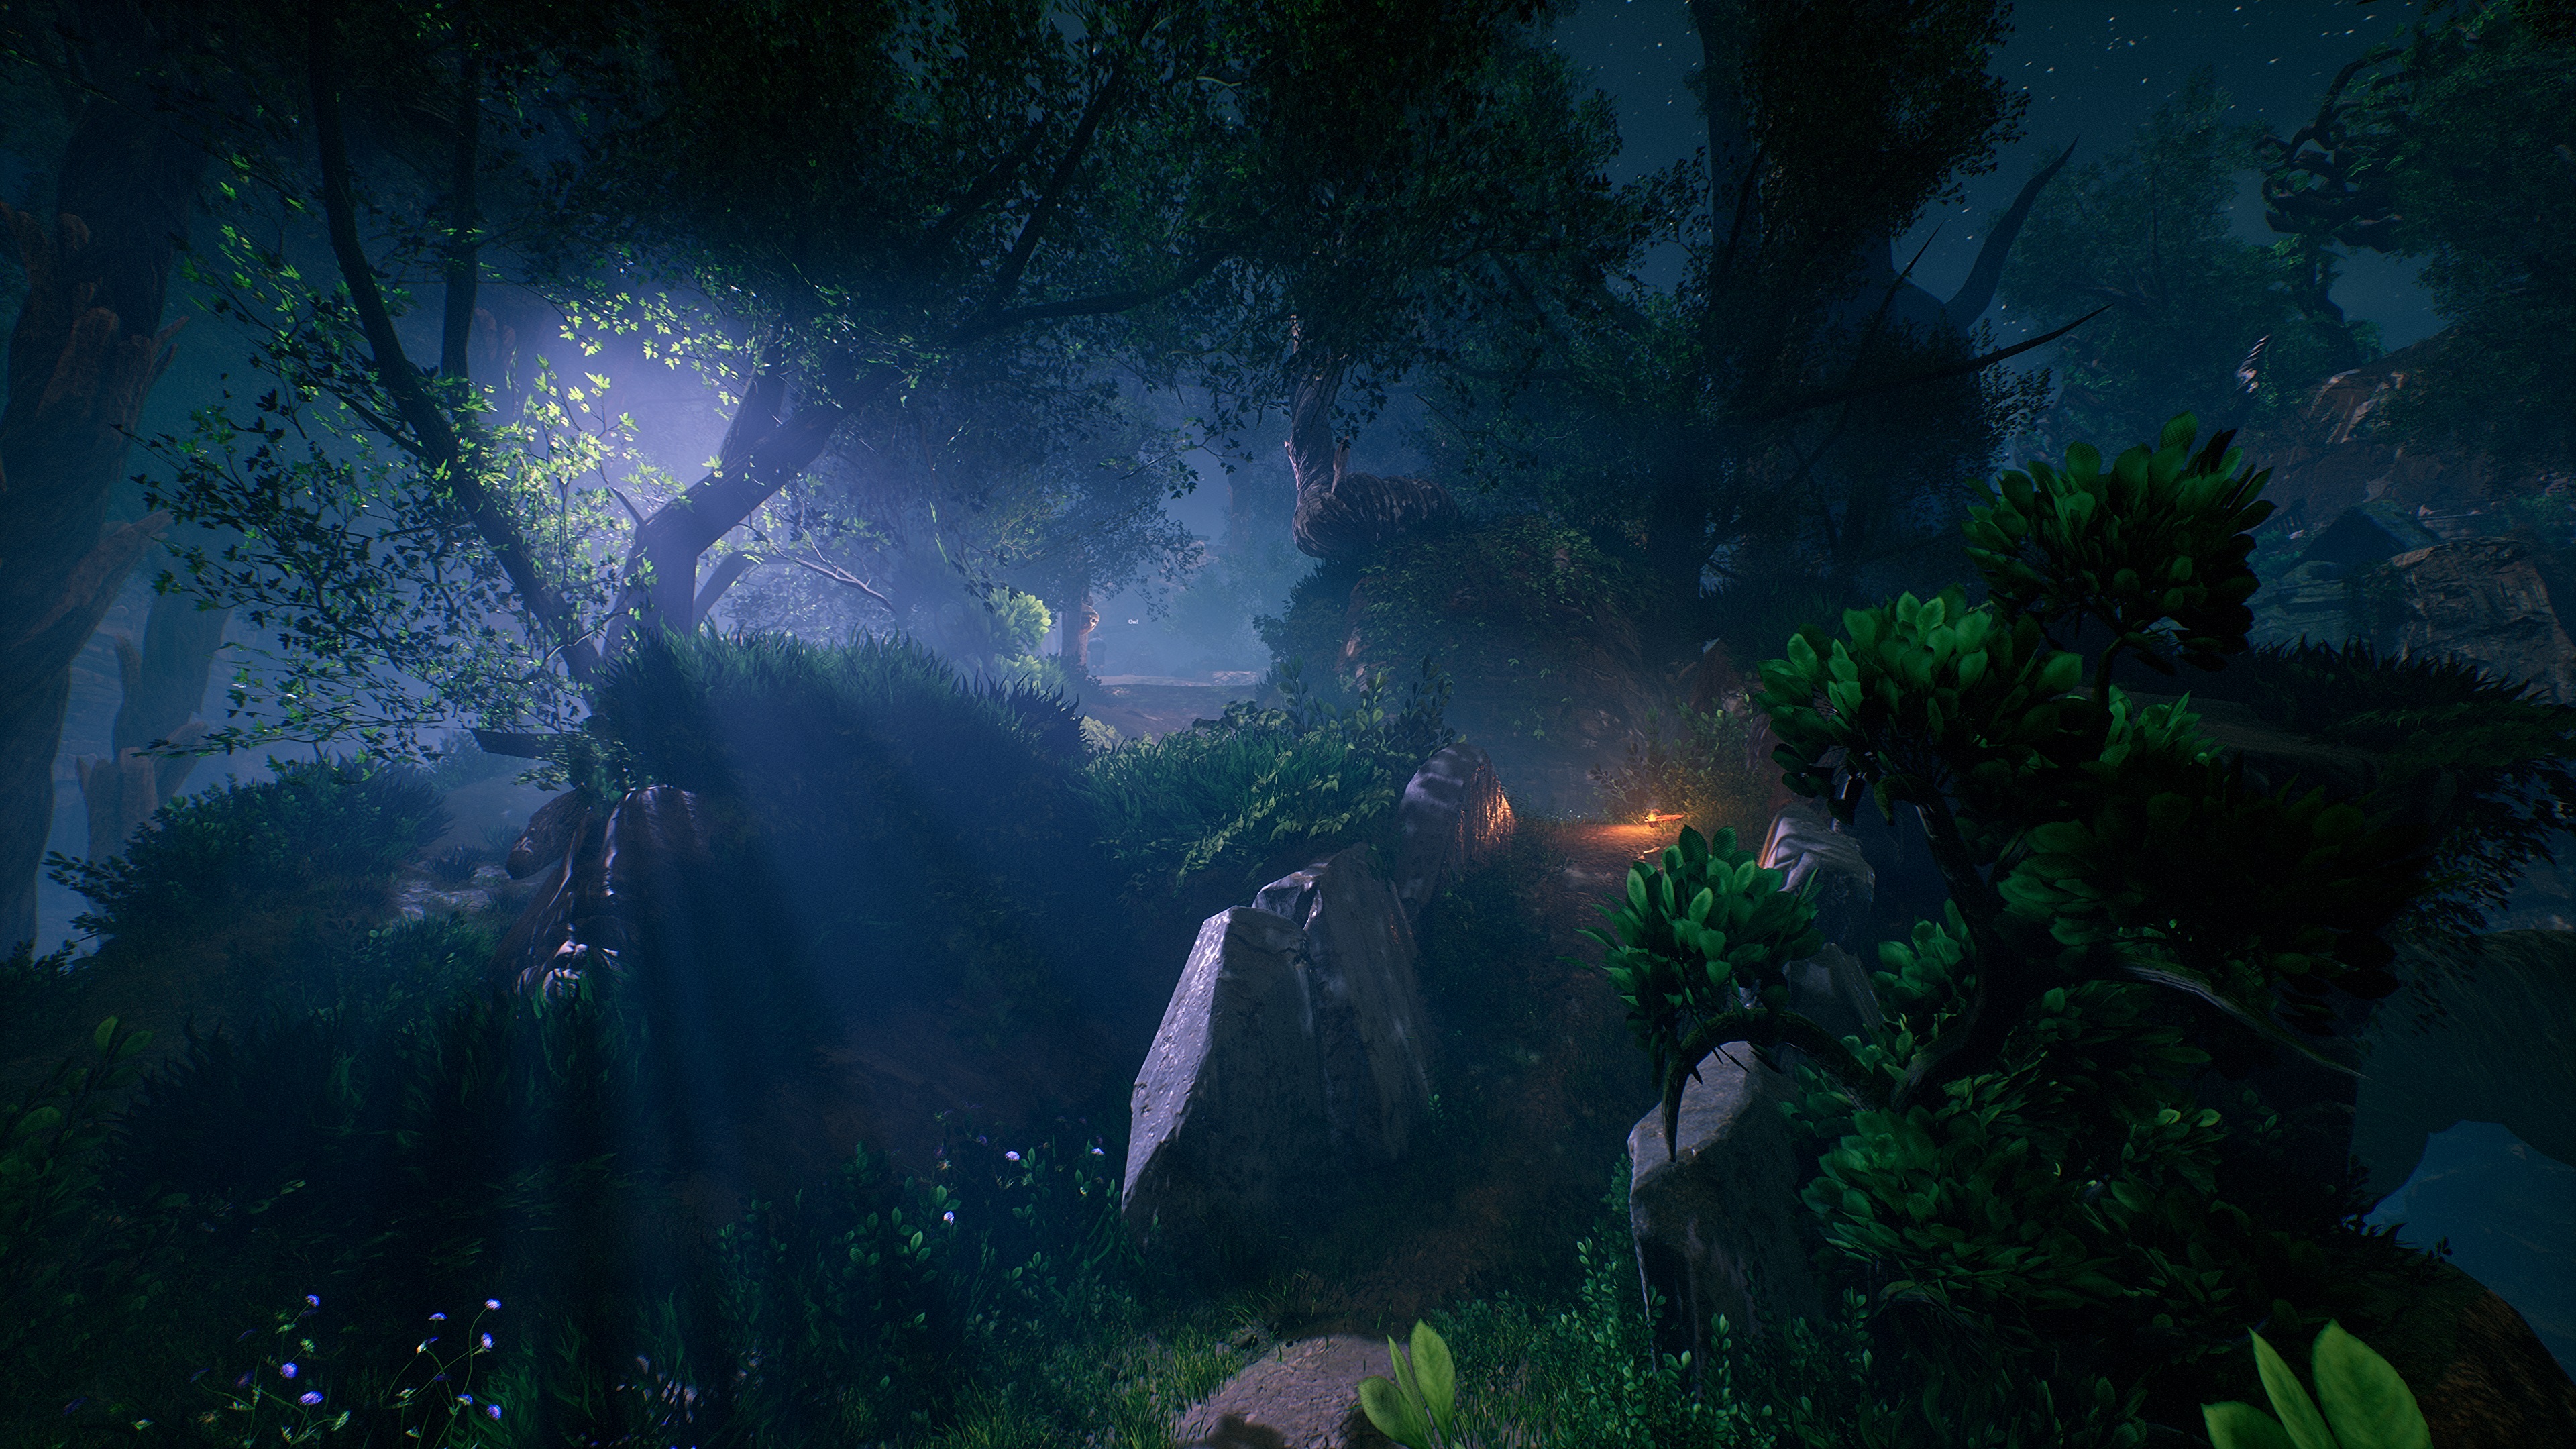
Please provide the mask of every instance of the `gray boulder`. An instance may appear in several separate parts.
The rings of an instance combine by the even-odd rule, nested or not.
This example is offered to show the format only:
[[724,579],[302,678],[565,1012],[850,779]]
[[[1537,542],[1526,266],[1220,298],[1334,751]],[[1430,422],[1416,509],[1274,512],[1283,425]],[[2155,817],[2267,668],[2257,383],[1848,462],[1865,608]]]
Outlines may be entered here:
[[1246,1367],[1211,1397],[1185,1413],[1174,1431],[1173,1440],[1189,1449],[1392,1449],[1392,1444],[1372,1426],[1360,1404],[1357,1387],[1364,1377],[1391,1373],[1386,1340],[1353,1335],[1334,1335],[1283,1345]]
[[1417,920],[1423,907],[1466,870],[1489,858],[1507,843],[1514,829],[1514,815],[1489,756],[1476,746],[1456,743],[1430,756],[1409,783],[1397,811],[1400,836],[1393,872],[1395,891],[1408,916]]
[[[1869,980],[1869,971],[1859,959],[1830,941],[1814,955],[1791,964],[1787,970],[1790,992],[1789,1009],[1817,1022],[1836,1038],[1857,1036],[1870,1041],[1885,1022]],[[1783,1048],[1777,1055],[1788,1056],[1792,1049]]]
[[1663,1301],[1656,1332],[1663,1352],[1691,1351],[1695,1364],[1711,1362],[1712,1319],[1722,1314],[1738,1337],[1776,1332],[1792,1318],[1821,1316],[1823,1297],[1810,1268],[1805,1211],[1798,1197],[1806,1167],[1780,1109],[1795,1089],[1785,1074],[1762,1065],[1748,1047],[1724,1047],[1704,1060],[1682,1099],[1675,1150],[1665,1137],[1660,1106],[1646,1113],[1630,1131],[1631,1227],[1643,1289],[1650,1304]]
[[1148,1248],[1205,1265],[1258,1260],[1328,1204],[1356,1171],[1402,1158],[1429,1109],[1428,1039],[1410,926],[1366,847],[1354,847],[1262,889],[1254,906],[1219,912],[1204,924],[1134,1089],[1122,1212]]
[[1331,1139],[1337,1155],[1356,1163],[1392,1163],[1404,1155],[1414,1128],[1427,1113],[1430,1096],[1427,1017],[1415,968],[1416,945],[1405,913],[1391,888],[1377,875],[1370,848],[1358,845],[1266,886],[1255,896],[1255,906],[1300,926],[1306,947],[1303,979]]
[[1330,1138],[1306,984],[1306,937],[1295,922],[1259,908],[1231,908],[1205,921],[1132,1093],[1130,1142],[1122,1199],[1123,1213],[1142,1241],[1181,1258],[1258,1254],[1271,1246],[1267,1240],[1322,1196],[1315,1166],[1329,1159]]

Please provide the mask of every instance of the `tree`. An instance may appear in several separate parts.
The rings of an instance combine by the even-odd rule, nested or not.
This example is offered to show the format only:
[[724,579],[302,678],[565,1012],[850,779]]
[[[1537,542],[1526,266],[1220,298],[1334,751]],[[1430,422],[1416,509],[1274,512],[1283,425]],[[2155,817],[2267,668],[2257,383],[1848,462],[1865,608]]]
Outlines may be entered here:
[[203,154],[156,114],[156,96],[175,81],[153,17],[135,5],[101,3],[65,13],[91,83],[79,93],[48,216],[3,210],[27,283],[10,346],[5,411],[0,411],[0,947],[33,938],[35,874],[54,815],[54,768],[76,655],[91,637],[133,565],[170,520],[160,513],[108,528],[106,510],[146,394],[168,364],[174,327],[162,327],[172,260],[181,244]]
[[[1786,782],[1848,822],[1862,808],[1914,807],[1950,896],[1943,916],[1880,948],[1883,1029],[1840,1041],[1789,1006],[1787,966],[1817,949],[1812,907],[1732,842],[1695,836],[1633,870],[1604,963],[1661,1081],[1668,1138],[1685,1085],[1716,1046],[1795,1047],[1814,1068],[1803,1110],[1832,1147],[1807,1198],[1827,1238],[1900,1329],[1934,1373],[1950,1372],[1967,1423],[2013,1423],[2053,1378],[2055,1402],[2129,1403],[2152,1371],[2222,1351],[2261,1304],[2317,1290],[2314,1241],[2337,1215],[2269,1222],[2217,1194],[2230,1128],[2194,1095],[2202,1041],[2224,1021],[2279,1050],[2315,1055],[2295,1034],[2330,1032],[2337,1001],[2393,991],[2386,930],[2427,887],[2423,833],[2297,782],[2261,789],[2205,735],[2184,703],[2143,706],[2111,683],[2119,659],[2216,669],[2244,649],[2256,579],[2246,567],[2266,476],[2186,414],[2108,466],[2089,445],[1998,479],[1965,528],[1988,598],[1973,607],[1959,588],[1846,612],[1838,635],[1809,629],[1763,666],[1756,702],[1770,717]],[[2093,658],[2056,644],[2088,624],[2109,641]],[[1978,1353],[2009,1355],[2018,1371],[1999,1375]]]
[[1962,467],[1982,466],[2016,400],[1987,370],[2019,348],[1978,353],[1974,328],[2037,181],[1989,240],[1967,288],[1946,303],[1913,286],[1890,256],[1891,238],[1990,161],[1995,144],[2015,134],[2018,104],[1985,67],[2005,31],[1998,6],[1970,0],[1916,7],[1857,0],[1826,7],[1705,0],[1691,7],[1705,57],[1697,82],[1710,133],[1703,157],[1638,185],[1626,201],[1644,219],[1633,240],[1679,240],[1687,250],[1683,281],[1662,293],[1623,277],[1635,254],[1566,253],[1544,266],[1513,260],[1486,269],[1483,302],[1430,391],[1448,458],[1462,479],[1527,497],[1637,555],[1660,596],[1647,656],[1680,663],[1723,626],[1710,589],[1799,576],[1843,591],[1873,569],[1922,567],[1911,555],[1945,526]]
[[2422,278],[2450,327],[2435,357],[2393,401],[2386,424],[2453,438],[2488,451],[2515,474],[2530,475],[2576,466],[2576,427],[2567,404],[2576,387],[2564,341],[2576,320],[2576,23],[2552,0],[2501,0],[2436,6],[2402,41],[2378,47],[2337,74],[2311,124],[2264,145],[2271,225],[2304,255],[2321,255],[2329,245],[2358,246],[2425,261]]
[[[1380,74],[1328,68],[1301,46],[1320,23],[1300,10],[1105,5],[1084,11],[1077,34],[1021,7],[887,5],[834,7],[641,6],[601,62],[528,44],[506,49],[469,13],[422,15],[432,90],[457,96],[447,185],[430,191],[431,224],[369,239],[342,97],[342,19],[318,9],[307,38],[320,210],[345,296],[301,297],[281,252],[248,252],[243,272],[276,320],[267,357],[292,380],[286,412],[220,424],[178,501],[189,517],[261,519],[256,549],[197,571],[241,602],[281,601],[310,696],[371,695],[388,729],[452,711],[541,725],[567,716],[605,658],[639,630],[693,626],[757,551],[702,575],[699,562],[837,445],[850,473],[886,487],[1004,455],[1032,432],[1067,445],[1104,417],[1106,370],[1122,362],[1160,379],[1275,348],[1276,305],[1307,256],[1278,223],[1281,198],[1348,181],[1315,159],[1344,155],[1374,120]],[[694,290],[720,335],[694,345],[739,404],[711,469],[624,528],[577,474],[624,444],[507,410],[468,376],[473,290],[493,265],[537,263],[593,317],[658,349]],[[501,249],[473,192],[489,180],[477,149],[504,109],[538,115],[561,100],[567,69],[603,99],[554,198],[564,225]],[[1436,79],[1474,62],[1527,18],[1515,7],[1423,3],[1333,11],[1379,45],[1372,62]],[[377,277],[417,257],[448,293],[435,375],[405,354],[404,296]],[[306,406],[341,410],[345,440],[278,462]],[[557,402],[594,405],[605,377],[562,379]],[[293,594],[293,579],[361,575],[370,586]],[[583,285],[599,257],[614,259],[615,284]],[[311,721],[364,723],[365,710],[334,707]],[[1296,127],[1271,116],[1293,91]]]
[[2030,215],[2026,239],[2001,281],[2004,300],[2053,326],[2107,305],[2109,313],[2059,344],[2056,367],[2065,389],[2043,423],[2045,434],[2064,437],[2141,435],[2157,426],[2176,404],[2237,426],[2306,400],[2315,383],[2376,351],[2368,324],[2346,324],[2328,298],[2332,261],[2235,240],[2228,219],[2240,174],[2253,168],[2258,127],[2229,123],[2229,98],[2204,68],[2158,107],[2125,150],[2084,167],[2047,193]]

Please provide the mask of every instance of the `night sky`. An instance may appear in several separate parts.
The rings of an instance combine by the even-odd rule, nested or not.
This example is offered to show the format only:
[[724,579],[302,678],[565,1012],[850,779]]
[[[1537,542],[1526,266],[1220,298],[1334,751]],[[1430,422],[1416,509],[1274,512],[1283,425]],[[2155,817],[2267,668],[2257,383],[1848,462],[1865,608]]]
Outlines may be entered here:
[[[2311,119],[2325,85],[2345,62],[2404,28],[2419,8],[2402,0],[2263,0],[2128,4],[2063,0],[2025,0],[2013,9],[2013,33],[1993,69],[2030,93],[2023,141],[2001,153],[1996,171],[1970,181],[1964,203],[1926,219],[1899,251],[1899,263],[1940,226],[1916,278],[1937,295],[1949,296],[1972,264],[1985,218],[2008,203],[2030,171],[2070,141],[2079,141],[2076,165],[2121,148],[2154,108],[2206,64],[2242,115],[2286,135]],[[1702,121],[1684,81],[1701,53],[1683,0],[1591,0],[1558,25],[1555,42],[1590,69],[1597,85],[1617,98],[1624,151],[1614,174],[1624,180],[1686,156],[1705,142]],[[2378,323],[2391,349],[2430,334],[2440,325],[2412,280],[2414,265],[2364,253],[2349,260],[2335,296],[2350,315]],[[2248,176],[2234,216],[2240,236],[2269,243],[2256,182]],[[2025,333],[2000,307],[1988,315],[2005,341]]]

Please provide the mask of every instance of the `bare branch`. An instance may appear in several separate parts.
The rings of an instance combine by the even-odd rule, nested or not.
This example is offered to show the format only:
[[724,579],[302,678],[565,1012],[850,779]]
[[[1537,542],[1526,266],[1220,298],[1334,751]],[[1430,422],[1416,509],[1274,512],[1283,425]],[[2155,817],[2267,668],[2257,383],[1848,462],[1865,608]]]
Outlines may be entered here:
[[1772,422],[1842,401],[1884,393],[1930,381],[1973,373],[2061,338],[2111,308],[2106,306],[2041,336],[1990,353],[1895,378],[1848,385],[1813,394],[1773,408],[1752,417],[1753,422]]

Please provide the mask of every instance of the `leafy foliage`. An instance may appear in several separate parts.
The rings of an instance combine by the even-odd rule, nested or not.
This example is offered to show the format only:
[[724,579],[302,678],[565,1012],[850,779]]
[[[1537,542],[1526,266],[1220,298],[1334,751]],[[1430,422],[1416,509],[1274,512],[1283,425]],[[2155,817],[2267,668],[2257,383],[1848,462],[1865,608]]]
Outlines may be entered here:
[[2324,743],[2370,751],[2387,795],[2436,804],[2436,862],[2420,913],[2427,924],[2475,930],[2488,910],[2500,908],[2529,866],[2547,856],[2553,834],[2576,821],[2576,779],[2565,763],[2576,751],[2576,712],[2545,701],[2534,686],[2501,680],[2473,662],[2443,655],[2382,653],[2363,640],[2334,647],[2304,643],[2256,650],[2210,681],[2207,693],[2248,703],[2262,719]]
[[[1821,946],[1812,908],[1803,897],[1783,890],[1783,872],[1760,868],[1750,854],[1736,848],[1732,830],[1721,830],[1712,842],[1687,825],[1654,868],[1640,862],[1629,871],[1625,904],[1605,911],[1613,930],[1585,933],[1604,947],[1602,968],[1627,1009],[1630,1025],[1649,1056],[1661,1093],[1668,1150],[1679,1151],[1675,1124],[1684,1090],[1705,1053],[1726,1041],[1754,1039],[1788,998],[1785,967]],[[1810,1028],[1801,1044],[1833,1049],[1821,1031]],[[1766,1015],[1747,1016],[1746,997],[1762,1001]]]
[[1426,659],[1455,683],[1448,713],[1469,736],[1489,744],[1502,740],[1560,741],[1579,733],[1617,703],[1639,669],[1638,622],[1646,611],[1643,587],[1634,570],[1580,532],[1532,515],[1516,515],[1467,530],[1399,542],[1389,556],[1356,571],[1322,568],[1295,589],[1285,616],[1260,625],[1276,660],[1330,665],[1335,679],[1356,687],[1393,662]]
[[1679,813],[1716,829],[1723,823],[1752,830],[1768,792],[1751,748],[1753,733],[1748,710],[1724,706],[1710,710],[1679,709],[1674,716],[1674,733],[1668,742],[1661,717],[1650,713],[1644,730],[1631,736],[1624,762],[1615,769],[1594,768],[1589,775],[1601,788],[1605,815],[1614,820],[1637,821],[1652,813]]
[[2107,690],[2111,660],[2123,649],[2168,674],[2175,655],[2204,669],[2218,668],[2225,654],[2241,651],[2253,618],[2245,603],[2259,583],[2245,562],[2254,547],[2249,533],[2273,511],[2258,496],[2270,473],[2240,468],[2241,455],[2228,447],[2232,434],[2221,431],[2195,456],[2190,450],[2197,422],[2187,413],[2166,425],[2154,449],[2130,448],[2105,472],[2098,451],[2082,443],[2069,447],[2063,472],[2040,460],[1998,476],[1998,497],[1969,513],[1969,558],[1983,574],[1996,607],[2007,616],[2036,618],[2045,628],[2091,619],[2115,636],[2096,672],[2097,694]]
[[2452,327],[2384,409],[2383,427],[2450,438],[2490,452],[2509,475],[2533,476],[2565,467],[2576,454],[2563,403],[2572,386],[2562,338],[2576,322],[2576,200],[2566,183],[2564,148],[2575,142],[2576,86],[2564,8],[2544,0],[2432,6],[2400,40],[2376,48],[2335,77],[2312,124],[2263,144],[2271,225],[2313,256],[2338,243],[2424,260],[2422,280]]
[[131,1224],[103,1217],[94,1208],[97,1186],[117,1098],[140,1075],[136,1056],[151,1039],[110,1018],[99,1023],[85,1056],[66,1060],[41,1084],[0,1110],[0,1311],[0,1358],[14,1358],[35,1341],[54,1354],[86,1347],[88,1334],[74,1325],[66,1343],[64,1323],[80,1324],[80,1310],[104,1295],[111,1307],[131,1310],[138,1285],[133,1269],[138,1235]]
[[2310,1357],[2319,1395],[2311,1399],[2288,1364],[2260,1333],[2250,1335],[2262,1382],[2277,1418],[2267,1417],[2252,1405],[2236,1402],[2204,1405],[2205,1421],[2216,1449],[2429,1449],[2431,1441],[2426,1421],[2410,1388],[2383,1357],[2331,1321],[2317,1338]]
[[1400,701],[1390,699],[1384,674],[1373,675],[1347,706],[1313,697],[1293,666],[1274,675],[1286,702],[1277,708],[1237,700],[1219,718],[1152,740],[1118,744],[1084,770],[1079,788],[1097,812],[1101,837],[1137,889],[1162,892],[1202,872],[1222,870],[1250,884],[1283,850],[1320,849],[1373,838],[1390,820],[1407,784],[1424,759],[1456,738],[1443,720],[1449,682],[1428,663]]
[[1456,1369],[1446,1342],[1426,1323],[1416,1322],[1407,1352],[1400,1352],[1393,1338],[1387,1343],[1394,1377],[1368,1376],[1359,1385],[1361,1403],[1370,1421],[1383,1433],[1409,1449],[1444,1449],[1456,1440]]
[[[1897,1322],[1953,1326],[1911,1336],[1961,1414],[2008,1423],[2037,1410],[2034,1383],[2122,1402],[2150,1363],[2209,1359],[2264,1288],[2308,1292],[2323,1219],[2264,1222],[2217,1191],[2241,1126],[2200,1101],[2193,1078],[2208,1064],[2177,1012],[2217,1012],[2277,1047],[2303,1052],[2282,1021],[2320,1027],[2336,992],[2376,997],[2395,989],[2381,933],[2426,886],[2423,841],[2319,790],[2251,788],[2179,704],[2139,708],[2108,680],[2119,653],[2214,668],[2243,650],[2254,580],[2244,565],[2264,474],[2242,469],[2223,436],[2197,452],[2188,414],[2108,469],[2079,444],[2065,466],[2005,475],[1966,525],[1989,599],[1971,608],[1962,589],[1845,613],[1840,638],[1802,631],[1760,674],[1787,783],[1848,819],[1863,800],[1916,806],[1951,898],[1944,917],[1880,948],[1881,1031],[1837,1043],[1788,1007],[1781,967],[1815,948],[1797,901],[1730,847],[1702,850],[1694,836],[1634,873],[1607,964],[1666,1087],[1666,1122],[1699,1055],[1727,1041],[1797,1045],[1807,1058],[1801,1115],[1831,1144],[1806,1198],[1848,1271]],[[2087,658],[2050,642],[2088,620],[2112,634],[2087,683]]]
[[210,915],[245,912],[258,902],[329,882],[380,878],[448,828],[448,818],[436,791],[420,772],[356,763],[314,763],[284,765],[273,781],[234,783],[175,801],[161,810],[118,858],[82,861],[55,854],[48,863],[55,879],[89,897],[94,909],[76,920],[82,928],[120,939],[167,937],[197,929]]
[[[2040,194],[2001,282],[2001,294],[2011,308],[2052,327],[2110,306],[2057,346],[2062,392],[2040,429],[2058,438],[2139,435],[2154,429],[2176,406],[2248,423],[2303,404],[2316,382],[2377,352],[2370,325],[2346,323],[2328,296],[2336,266],[2332,252],[2245,242],[2231,234],[2229,216],[2243,175],[2255,169],[2257,127],[2230,123],[2231,100],[2204,69],[2159,106],[2124,148],[2063,175]],[[2239,376],[2251,353],[2250,376]]]

